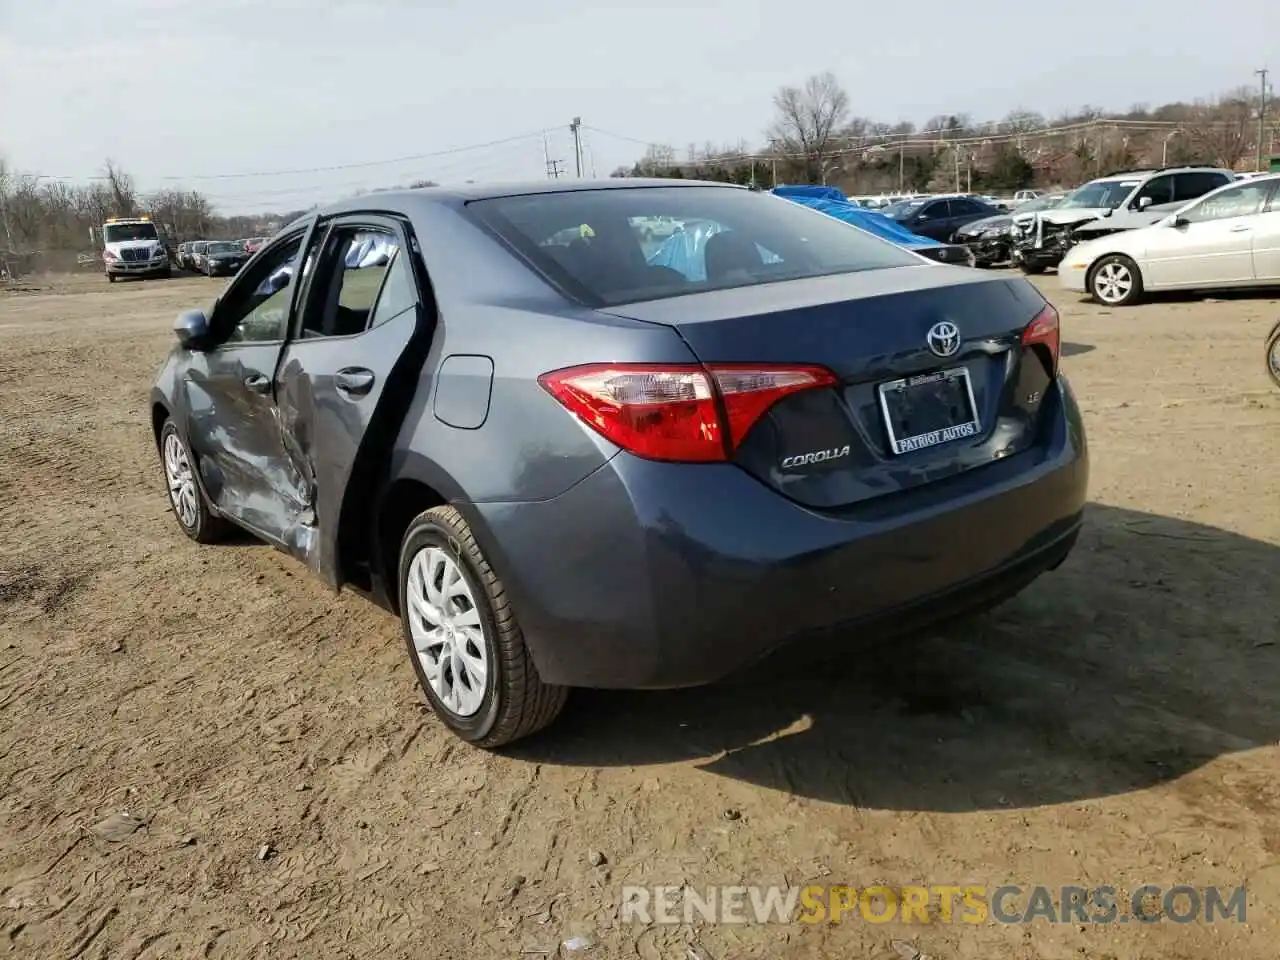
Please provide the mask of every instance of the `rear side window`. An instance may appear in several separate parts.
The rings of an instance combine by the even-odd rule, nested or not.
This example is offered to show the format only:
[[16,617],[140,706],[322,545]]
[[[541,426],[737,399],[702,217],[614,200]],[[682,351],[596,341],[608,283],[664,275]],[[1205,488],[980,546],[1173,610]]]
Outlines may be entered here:
[[399,252],[399,240],[391,231],[355,226],[341,226],[329,231],[323,256],[326,267],[318,276],[324,280],[317,292],[308,298],[301,334],[303,338],[355,335],[368,328],[385,281]]
[[[547,193],[472,201],[466,211],[504,240],[548,279],[579,300],[602,306],[795,279],[919,264],[918,258],[857,228],[779,197],[729,187],[639,187]],[[670,224],[670,234],[653,228],[654,223]]]
[[1201,196],[1210,191],[1226,184],[1229,180],[1226,174],[1208,171],[1184,173],[1175,175],[1175,201],[1182,202],[1188,201]]

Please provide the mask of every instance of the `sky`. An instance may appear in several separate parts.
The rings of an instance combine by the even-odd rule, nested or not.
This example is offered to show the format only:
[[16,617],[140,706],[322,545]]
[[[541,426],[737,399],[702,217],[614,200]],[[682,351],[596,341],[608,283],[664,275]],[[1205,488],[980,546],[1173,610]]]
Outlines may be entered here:
[[34,0],[0,0],[0,155],[18,172],[80,180],[99,175],[108,156],[120,164],[144,191],[168,187],[201,190],[223,214],[297,209],[366,189],[430,178],[442,183],[543,178],[547,156],[574,173],[570,120],[583,119],[584,176],[603,176],[643,154],[646,144],[762,143],[778,87],[830,69],[849,92],[853,113],[892,123],[954,113],[992,121],[1019,107],[1052,114],[1088,104],[1111,108],[1210,97],[1237,86],[1258,84],[1255,69],[1269,65],[1280,74],[1280,2],[1236,0],[1223,18],[1193,0],[1122,4],[1089,0],[1047,5],[1003,0],[914,0],[906,4],[811,0],[802,16],[775,0],[703,0],[550,4],[517,0]]

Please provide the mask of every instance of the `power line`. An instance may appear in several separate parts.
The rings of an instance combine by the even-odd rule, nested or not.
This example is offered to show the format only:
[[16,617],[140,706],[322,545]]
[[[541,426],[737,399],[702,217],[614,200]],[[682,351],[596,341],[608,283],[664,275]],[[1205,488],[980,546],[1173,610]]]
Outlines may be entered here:
[[[171,175],[157,176],[149,179],[166,182],[181,181],[204,181],[303,175],[387,166],[403,163],[420,161],[519,142],[542,136],[543,130],[530,133],[479,143],[411,155],[390,159],[367,161],[318,167],[265,171],[245,171],[232,173]],[[85,181],[102,181],[110,179],[103,175],[81,176],[82,177],[41,174],[26,174],[38,179],[80,182]]]

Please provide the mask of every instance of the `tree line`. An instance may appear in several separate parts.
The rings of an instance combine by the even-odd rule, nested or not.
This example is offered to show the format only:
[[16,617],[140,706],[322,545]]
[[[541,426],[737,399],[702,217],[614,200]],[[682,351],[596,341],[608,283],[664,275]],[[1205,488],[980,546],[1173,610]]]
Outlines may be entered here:
[[825,183],[840,186],[849,194],[951,190],[994,193],[1030,187],[1070,187],[1097,176],[1122,170],[1195,163],[1251,170],[1258,156],[1273,152],[1276,125],[1260,126],[1258,92],[1242,86],[1209,101],[1173,102],[1154,107],[1142,104],[1111,112],[1090,105],[1052,118],[1021,107],[999,121],[979,124],[966,114],[937,115],[918,127],[912,122],[888,123],[852,114],[851,99],[832,72],[813,75],[802,84],[781,87],[773,97],[774,114],[763,145],[752,151],[743,142],[731,147],[690,145],[682,155],[671,145],[653,144],[633,166],[615,169],[613,177],[648,176],[703,179],[766,186],[776,183]]
[[[99,177],[87,183],[70,183],[60,180],[17,174],[0,158],[0,253],[46,269],[60,269],[75,263],[78,255],[96,255],[101,249],[101,226],[110,217],[149,216],[170,244],[199,239],[236,239],[273,234],[282,226],[304,214],[305,210],[250,216],[219,216],[208,197],[196,190],[166,189],[145,193],[137,188],[134,178],[116,162],[108,158]],[[434,186],[434,181],[418,180],[408,184],[408,188]],[[365,192],[378,192],[405,187],[389,187]]]

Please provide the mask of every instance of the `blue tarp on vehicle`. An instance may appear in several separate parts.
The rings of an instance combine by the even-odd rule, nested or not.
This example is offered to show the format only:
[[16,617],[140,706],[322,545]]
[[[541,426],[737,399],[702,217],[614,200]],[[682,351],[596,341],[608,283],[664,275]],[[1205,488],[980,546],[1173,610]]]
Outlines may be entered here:
[[801,196],[788,196],[787,199],[827,214],[901,246],[914,247],[939,245],[939,241],[912,233],[892,219],[877,212],[849,203],[826,199]]
[[852,203],[843,192],[837,187],[821,185],[781,185],[773,188],[771,192],[776,195],[792,199],[802,197],[831,200],[841,202]]

